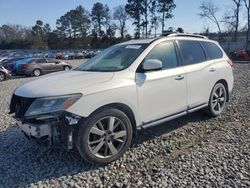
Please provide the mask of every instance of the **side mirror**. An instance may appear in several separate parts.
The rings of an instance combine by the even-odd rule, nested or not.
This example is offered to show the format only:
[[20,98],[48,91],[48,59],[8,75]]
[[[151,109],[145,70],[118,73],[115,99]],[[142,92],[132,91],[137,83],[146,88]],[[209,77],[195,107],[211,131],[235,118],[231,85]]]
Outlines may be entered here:
[[158,70],[162,69],[163,65],[162,67],[162,62],[160,60],[156,59],[148,59],[144,61],[143,66],[144,67],[142,67],[144,71],[149,71]]
[[56,60],[55,64],[59,64],[61,62],[57,61]]

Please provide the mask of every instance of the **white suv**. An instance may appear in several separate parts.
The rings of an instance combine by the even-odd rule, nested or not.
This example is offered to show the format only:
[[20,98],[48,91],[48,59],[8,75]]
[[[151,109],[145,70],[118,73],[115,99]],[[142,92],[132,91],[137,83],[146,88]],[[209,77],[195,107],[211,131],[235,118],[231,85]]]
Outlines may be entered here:
[[168,36],[154,39],[133,40],[116,45],[109,48],[72,71],[45,76],[18,87],[14,92],[10,106],[10,113],[14,113],[19,126],[26,136],[34,138],[41,143],[54,143],[59,140],[68,150],[76,147],[83,158],[90,163],[101,164],[107,164],[121,157],[131,144],[136,135],[137,129],[153,126],[187,114],[200,109],[205,108],[208,114],[212,116],[218,116],[223,110],[233,88],[233,74],[232,63],[217,42],[210,40],[202,36],[173,34]]

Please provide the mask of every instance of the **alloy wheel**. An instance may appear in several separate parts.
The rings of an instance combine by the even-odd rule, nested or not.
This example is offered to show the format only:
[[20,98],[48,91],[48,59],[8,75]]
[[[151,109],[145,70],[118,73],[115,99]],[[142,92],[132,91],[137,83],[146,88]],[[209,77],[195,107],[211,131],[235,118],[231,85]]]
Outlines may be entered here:
[[35,69],[37,70],[34,70],[33,74],[35,74],[33,75],[37,77],[41,75],[41,71],[39,69]]
[[67,66],[65,67],[64,68],[65,71],[69,71],[71,69]]
[[224,88],[220,87],[218,87],[214,92],[212,96],[212,107],[215,112],[221,112],[223,109],[225,105],[226,99],[226,93]]
[[88,137],[88,145],[90,152],[94,155],[99,158],[109,158],[119,153],[123,148],[126,142],[127,138],[127,134],[126,127],[122,121],[118,118],[113,116],[107,116],[97,121],[90,129]]

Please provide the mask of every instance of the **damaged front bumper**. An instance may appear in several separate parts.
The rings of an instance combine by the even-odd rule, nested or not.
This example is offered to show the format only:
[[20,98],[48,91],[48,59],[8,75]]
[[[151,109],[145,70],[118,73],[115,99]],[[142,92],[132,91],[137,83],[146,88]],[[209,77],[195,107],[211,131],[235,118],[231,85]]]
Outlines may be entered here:
[[54,115],[49,115],[37,116],[36,118],[19,120],[17,121],[17,125],[22,131],[25,135],[26,137],[34,139],[39,143],[44,145],[49,146],[53,145],[54,143],[58,143],[62,144],[65,148],[69,150],[73,148],[74,144],[74,136],[78,127],[78,124],[81,118],[81,117],[69,113],[65,113]]
[[17,121],[17,125],[22,131],[26,136],[30,137],[41,138],[45,136],[53,137],[52,136],[52,132],[51,127],[50,125],[45,123],[37,124],[24,124],[20,121]]

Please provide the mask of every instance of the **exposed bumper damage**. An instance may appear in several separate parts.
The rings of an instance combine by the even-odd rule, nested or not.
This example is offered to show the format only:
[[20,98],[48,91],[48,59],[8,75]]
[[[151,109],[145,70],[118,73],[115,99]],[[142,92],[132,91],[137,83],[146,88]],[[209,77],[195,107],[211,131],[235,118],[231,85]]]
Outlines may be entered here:
[[35,99],[27,98],[20,97],[13,95],[10,106],[10,114],[13,114],[17,121],[17,125],[22,131],[28,139],[35,139],[38,143],[43,145],[50,146],[55,143],[59,143],[66,147],[65,148],[69,150],[73,148],[74,142],[73,138],[76,130],[78,126],[78,122],[80,121],[81,117],[67,112],[62,112],[51,114],[47,114],[39,115],[32,117],[25,117],[24,115],[27,110],[31,104]]
[[60,117],[56,117],[53,119],[43,119],[43,121],[39,120],[41,118],[39,117],[35,118],[37,119],[32,119],[28,120],[26,119],[22,121],[18,120],[17,125],[22,131],[25,135],[27,137],[30,139],[35,139],[40,144],[47,145],[45,146],[50,146],[54,144],[55,143],[59,143],[66,147],[65,148],[69,150],[73,148],[73,135],[78,126],[78,123],[80,119],[80,117],[75,117],[72,115],[69,114],[65,115],[61,115]]

